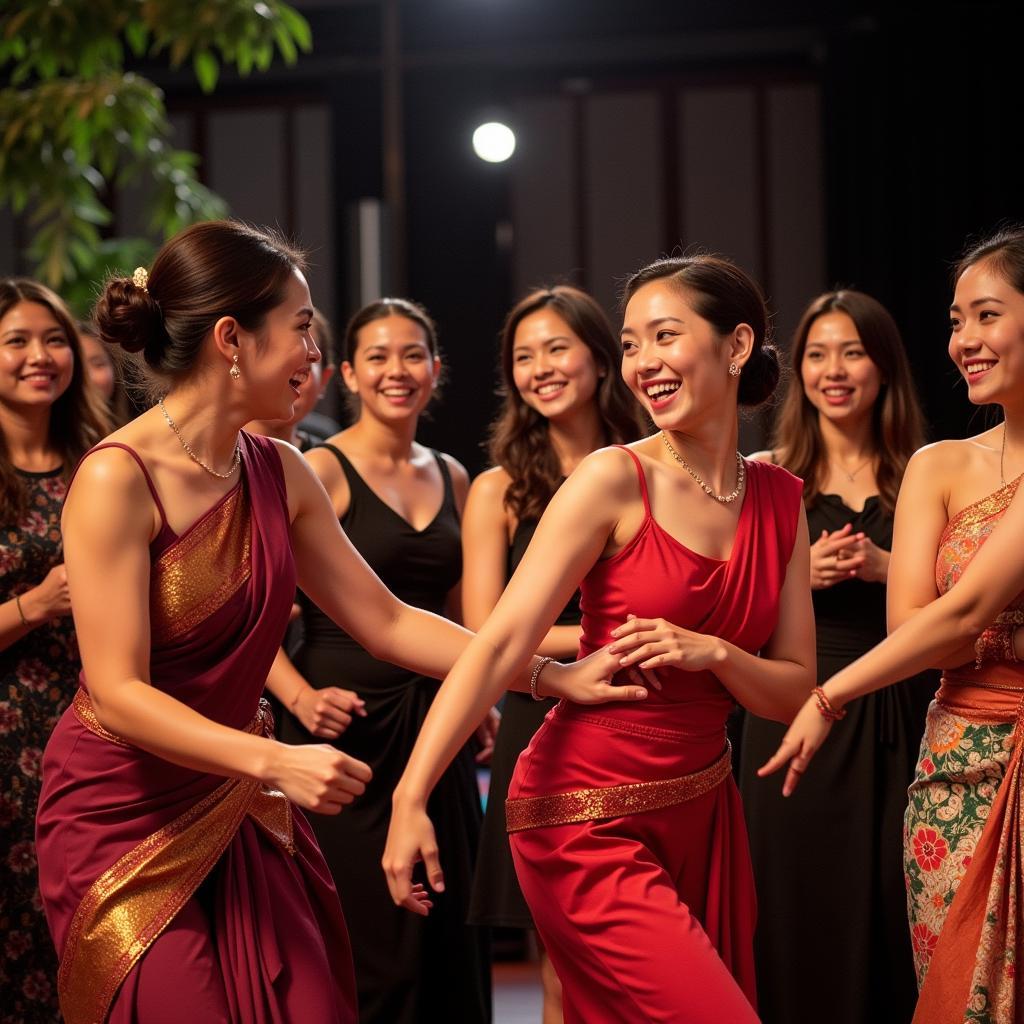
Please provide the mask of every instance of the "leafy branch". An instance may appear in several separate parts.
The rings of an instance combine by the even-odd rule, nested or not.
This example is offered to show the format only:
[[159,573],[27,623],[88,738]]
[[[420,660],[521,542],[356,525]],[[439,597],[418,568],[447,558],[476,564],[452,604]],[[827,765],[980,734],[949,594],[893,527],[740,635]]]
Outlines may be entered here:
[[244,75],[270,67],[276,52],[289,64],[312,46],[309,25],[296,11],[278,0],[209,0],[196,4],[171,0],[23,0],[15,10],[0,10],[0,68],[9,68],[9,85],[0,91],[0,205],[27,214],[32,236],[27,253],[39,277],[55,288],[77,290],[82,279],[93,281],[108,269],[98,261],[146,252],[146,240],[104,240],[102,230],[113,221],[107,202],[110,189],[139,179],[149,182],[148,231],[165,238],[196,220],[224,216],[227,205],[197,180],[195,155],[173,147],[162,91],[143,76],[123,70],[127,56],[165,57],[173,68],[190,62],[201,89],[212,92],[225,65]]

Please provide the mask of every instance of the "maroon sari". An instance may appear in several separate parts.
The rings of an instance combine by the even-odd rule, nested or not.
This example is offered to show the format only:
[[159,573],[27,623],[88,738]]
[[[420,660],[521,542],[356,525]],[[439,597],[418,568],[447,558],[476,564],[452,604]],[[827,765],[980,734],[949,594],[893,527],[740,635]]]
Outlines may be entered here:
[[[306,821],[283,796],[248,778],[230,779],[178,766],[106,732],[94,716],[84,677],[74,704],[61,719],[45,751],[37,830],[41,895],[60,960],[58,986],[66,1024],[222,1019],[251,1024],[275,1024],[295,1020],[345,1024],[356,1019],[350,947],[335,888]],[[282,467],[272,441],[243,433],[240,483],[180,537],[165,524],[151,546],[151,683],[210,719],[237,729],[269,734],[270,718],[260,696],[286,626],[296,586]],[[163,509],[147,473],[147,481],[163,517]]]

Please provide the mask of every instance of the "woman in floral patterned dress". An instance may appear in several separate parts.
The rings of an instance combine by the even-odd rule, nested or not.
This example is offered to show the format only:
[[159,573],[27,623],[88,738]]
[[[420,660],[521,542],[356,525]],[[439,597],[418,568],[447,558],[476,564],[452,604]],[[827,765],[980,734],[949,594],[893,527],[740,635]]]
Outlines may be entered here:
[[74,693],[79,668],[61,549],[60,512],[69,474],[80,455],[106,431],[99,400],[86,383],[75,326],[61,300],[44,286],[23,279],[0,280],[0,835],[0,937],[0,1020],[24,1023],[60,1020],[55,981],[57,964],[38,896],[34,827],[42,747]]
[[1018,661],[1024,650],[1024,560],[1020,557],[1024,501],[1013,501],[1024,469],[1024,230],[1005,231],[971,249],[956,268],[949,352],[967,383],[971,402],[1002,405],[1005,422],[977,437],[933,445],[918,452],[909,465],[897,507],[890,581],[889,626],[900,626],[884,643],[824,684],[823,699],[809,699],[762,774],[790,763],[783,792],[790,793],[831,725],[829,715],[851,700],[931,664],[944,667],[943,680],[929,714],[904,826],[904,861],[915,963],[920,989],[914,1024],[1011,1024],[1024,1018],[1024,974],[1016,973],[1024,951],[1024,867],[1020,850],[1024,808],[1021,724],[1024,720],[1024,674]]

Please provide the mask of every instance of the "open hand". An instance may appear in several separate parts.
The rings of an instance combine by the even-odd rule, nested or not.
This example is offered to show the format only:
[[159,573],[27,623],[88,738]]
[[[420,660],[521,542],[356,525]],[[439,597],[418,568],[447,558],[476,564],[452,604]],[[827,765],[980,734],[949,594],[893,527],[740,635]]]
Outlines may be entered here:
[[710,668],[723,659],[724,649],[719,638],[681,628],[662,618],[648,619],[629,615],[626,622],[614,629],[611,635],[616,638],[608,650],[619,657],[619,664],[623,667],[636,666],[648,672],[661,667],[670,667],[691,671],[699,671]]
[[[538,680],[538,693],[542,696],[560,697],[581,704],[591,705],[615,701],[639,701],[647,698],[649,685],[660,690],[661,684],[653,674],[634,669],[627,673],[620,663],[619,657],[607,646],[572,664],[551,663],[545,666]],[[633,685],[615,684],[616,675],[628,677]]]
[[821,714],[814,696],[811,695],[797,714],[785,735],[778,750],[757,772],[758,776],[764,777],[777,771],[788,763],[788,769],[783,785],[782,794],[787,797],[794,791],[811,760],[829,733],[832,723]]

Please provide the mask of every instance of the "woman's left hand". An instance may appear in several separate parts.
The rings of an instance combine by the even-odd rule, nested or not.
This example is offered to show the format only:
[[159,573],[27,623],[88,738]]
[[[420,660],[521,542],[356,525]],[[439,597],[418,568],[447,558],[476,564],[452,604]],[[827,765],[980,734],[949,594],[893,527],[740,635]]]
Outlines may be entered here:
[[725,653],[723,642],[719,638],[681,628],[661,618],[642,619],[630,614],[626,622],[611,632],[615,640],[608,650],[619,657],[619,664],[623,667],[637,666],[641,670],[649,671],[664,667],[669,667],[698,672],[712,667],[723,660]]

